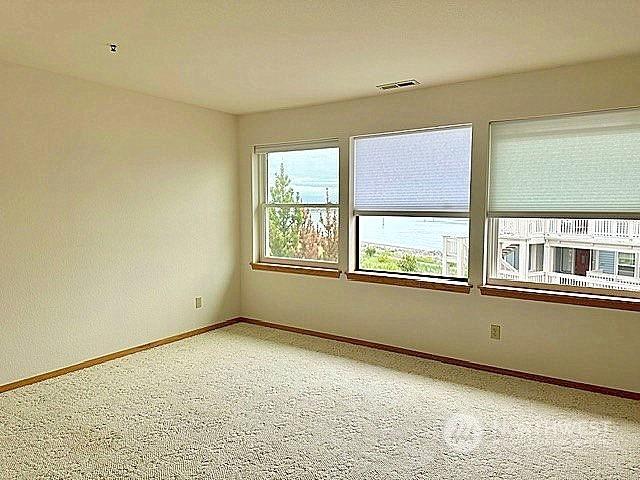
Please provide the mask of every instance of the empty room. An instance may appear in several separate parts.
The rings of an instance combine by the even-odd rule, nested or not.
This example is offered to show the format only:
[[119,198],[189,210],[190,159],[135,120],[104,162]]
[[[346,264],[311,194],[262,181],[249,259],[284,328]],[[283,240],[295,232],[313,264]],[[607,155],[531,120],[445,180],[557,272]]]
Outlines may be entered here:
[[324,479],[329,480],[640,479],[640,0],[2,0],[0,19],[0,480],[63,479]]

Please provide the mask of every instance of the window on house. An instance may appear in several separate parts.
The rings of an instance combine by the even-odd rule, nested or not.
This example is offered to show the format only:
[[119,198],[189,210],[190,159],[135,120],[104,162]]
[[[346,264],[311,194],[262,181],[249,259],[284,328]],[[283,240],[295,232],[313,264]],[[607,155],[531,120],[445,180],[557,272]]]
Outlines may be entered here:
[[[640,276],[635,262],[640,249],[640,196],[636,193],[640,180],[640,109],[621,110],[516,121],[497,122],[491,123],[488,216],[489,259],[488,283],[509,285],[530,285],[534,287],[598,293],[607,290],[612,294],[626,295],[630,292],[640,292]],[[519,263],[513,262],[513,254],[524,249],[530,255],[519,255]]]
[[544,249],[544,244],[529,244],[529,271],[543,271]]
[[354,211],[357,233],[356,257],[358,270],[465,279],[468,273],[469,189],[470,184],[471,126],[456,126],[386,134],[354,137],[352,145],[354,176]]
[[636,257],[634,253],[619,252],[618,257],[618,275],[629,277],[635,277],[636,263]]
[[555,247],[555,266],[554,271],[556,272],[568,274],[573,274],[574,264],[574,249],[570,248],[562,247]]
[[255,152],[259,160],[260,188],[260,262],[337,268],[339,233],[339,150],[335,141],[288,145],[256,147]]
[[600,270],[602,273],[609,274],[615,274],[615,251],[603,250],[597,250],[596,253],[597,262],[596,270]]

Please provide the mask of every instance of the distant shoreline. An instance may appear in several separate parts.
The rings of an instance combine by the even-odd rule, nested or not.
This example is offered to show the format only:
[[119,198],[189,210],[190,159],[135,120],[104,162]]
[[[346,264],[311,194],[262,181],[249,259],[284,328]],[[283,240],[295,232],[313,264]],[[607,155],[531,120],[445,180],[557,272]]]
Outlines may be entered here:
[[438,257],[442,257],[442,252],[438,250],[430,250],[420,249],[409,247],[404,247],[393,245],[371,242],[360,242],[363,247],[371,246],[390,252],[411,253],[416,255]]

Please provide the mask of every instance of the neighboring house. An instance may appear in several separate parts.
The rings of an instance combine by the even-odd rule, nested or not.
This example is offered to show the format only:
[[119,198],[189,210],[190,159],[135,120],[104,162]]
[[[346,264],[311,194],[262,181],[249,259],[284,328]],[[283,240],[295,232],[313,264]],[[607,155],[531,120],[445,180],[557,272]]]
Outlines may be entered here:
[[[496,265],[492,276],[498,279],[599,288],[619,289],[640,291],[640,220],[566,219],[500,219]],[[466,249],[467,237],[443,237],[443,255],[451,262],[462,260],[457,252]]]

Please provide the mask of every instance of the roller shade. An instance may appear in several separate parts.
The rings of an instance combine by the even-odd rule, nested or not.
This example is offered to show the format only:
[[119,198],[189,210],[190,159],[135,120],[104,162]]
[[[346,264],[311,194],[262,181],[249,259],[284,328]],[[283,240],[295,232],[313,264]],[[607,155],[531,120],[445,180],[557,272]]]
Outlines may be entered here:
[[354,137],[354,207],[356,214],[365,214],[373,212],[468,212],[469,206],[471,143],[471,126],[462,126],[374,136]]
[[489,216],[561,216],[565,217],[616,216],[633,216],[640,213],[640,108],[520,121],[498,122],[491,124],[491,140],[489,198]]
[[261,145],[254,146],[254,154],[264,154],[287,151],[296,151],[318,149],[338,147],[338,139],[327,139],[325,140],[281,143],[277,144]]

